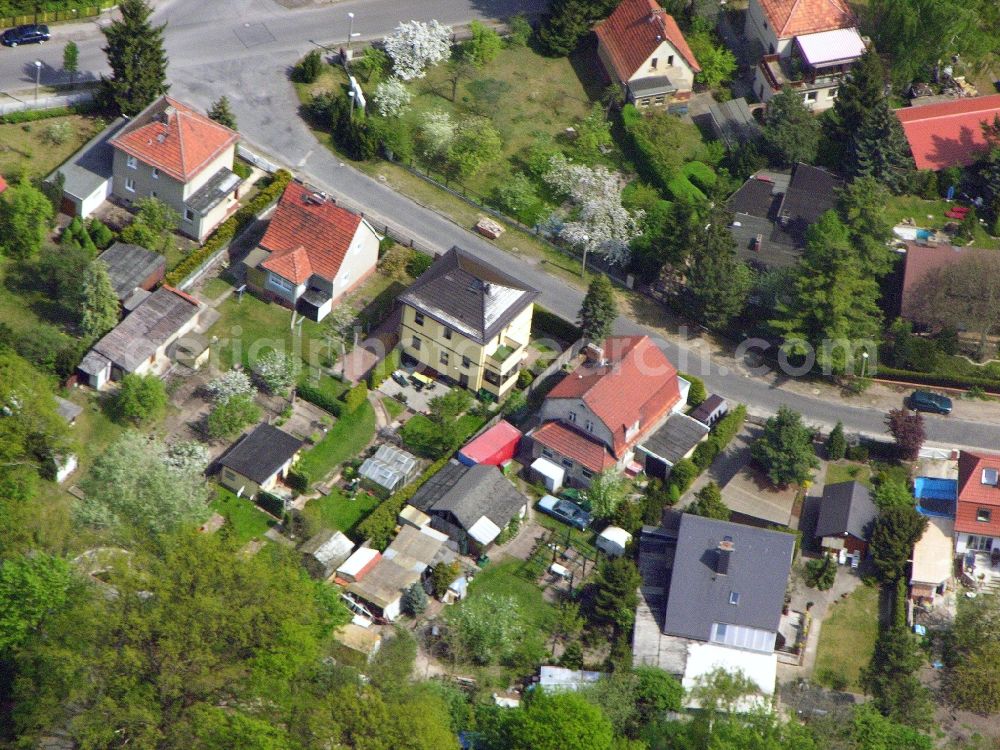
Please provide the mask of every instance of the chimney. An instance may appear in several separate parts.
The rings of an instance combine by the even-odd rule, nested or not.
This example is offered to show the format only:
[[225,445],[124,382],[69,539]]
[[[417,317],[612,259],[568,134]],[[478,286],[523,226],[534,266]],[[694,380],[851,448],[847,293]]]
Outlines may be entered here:
[[727,575],[728,573],[732,553],[735,547],[731,537],[727,536],[719,543],[717,548],[716,571],[719,575]]
[[763,235],[758,233],[755,238],[752,247],[753,252],[758,253],[761,251]]

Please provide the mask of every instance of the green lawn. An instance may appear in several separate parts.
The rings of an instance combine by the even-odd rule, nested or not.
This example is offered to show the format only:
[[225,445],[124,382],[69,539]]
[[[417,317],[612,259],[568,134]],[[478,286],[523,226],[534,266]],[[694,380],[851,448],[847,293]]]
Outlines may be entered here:
[[597,551],[594,545],[595,534],[592,530],[582,531],[536,509],[534,518],[540,525],[555,533],[555,543],[564,546],[569,542],[573,547],[593,557]]
[[201,293],[201,297],[207,301],[211,301],[216,299],[228,290],[234,287],[226,278],[220,277],[215,277],[208,281],[203,287]]
[[365,492],[358,492],[354,498],[349,497],[338,490],[333,490],[329,495],[311,500],[306,504],[306,514],[315,515],[323,527],[336,529],[348,534],[381,502],[380,498]]
[[[435,457],[435,452],[437,429],[434,424],[425,414],[415,414],[400,428],[405,447],[426,457]],[[458,443],[462,444],[485,424],[485,418],[470,414],[465,414],[457,419],[457,427]]]
[[237,542],[242,545],[255,538],[262,537],[267,530],[276,523],[272,518],[259,510],[250,499],[239,498],[233,493],[223,487],[217,487],[215,497],[210,504],[211,509],[226,518],[226,527]]
[[[9,176],[22,170],[30,177],[46,176],[73,154],[105,125],[100,118],[80,115],[69,115],[21,124],[0,124],[0,173]],[[55,142],[54,138],[63,139],[62,143]]]
[[381,401],[392,419],[395,419],[406,410],[406,406],[397,400],[390,398],[385,398]]
[[299,468],[307,474],[311,481],[320,481],[342,462],[361,453],[375,435],[376,423],[374,410],[370,402],[366,401],[355,412],[345,415],[339,419],[319,443],[303,455],[299,463]]
[[866,486],[870,486],[870,478],[871,472],[870,467],[864,464],[852,463],[829,463],[827,466],[825,479],[824,481],[826,485],[855,480],[860,482]]
[[477,575],[470,587],[470,597],[479,596],[488,593],[504,596],[510,596],[520,604],[522,611],[527,619],[529,628],[536,631],[547,631],[550,626],[554,612],[554,606],[545,600],[539,587],[519,574],[524,562],[516,560],[509,560],[499,563],[491,563]]
[[861,671],[870,661],[878,634],[878,616],[879,592],[877,587],[861,585],[847,597],[832,604],[821,628],[814,674],[817,681],[830,687],[842,687],[854,692],[861,692],[859,681]]
[[[893,225],[899,224],[906,219],[913,218],[919,228],[940,229],[953,220],[947,218],[944,214],[955,205],[943,199],[935,200],[925,200],[915,196],[903,195],[905,196],[891,196],[886,206],[886,213],[888,221]],[[973,244],[978,247],[1000,249],[1000,239],[991,237],[980,224],[975,231]]]

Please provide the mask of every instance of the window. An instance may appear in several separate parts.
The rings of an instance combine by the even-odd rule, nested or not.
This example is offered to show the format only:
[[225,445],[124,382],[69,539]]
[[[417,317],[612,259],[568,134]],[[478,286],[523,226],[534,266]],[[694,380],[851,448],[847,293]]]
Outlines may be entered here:
[[419,351],[421,347],[421,340],[418,336],[413,336],[411,344],[412,348]]
[[658,105],[662,105],[664,102],[664,96],[657,96],[654,100],[654,104]]
[[654,57],[655,58],[652,58],[650,66],[652,70],[657,68],[658,61],[658,58]]
[[471,365],[471,360],[467,357],[463,356],[462,359],[462,367],[468,369]]
[[729,599],[729,603],[732,605],[738,605],[740,598],[740,594],[737,592],[731,592]]
[[134,179],[129,177],[125,181],[125,189],[130,192],[134,192],[136,191]]
[[715,633],[715,637],[712,639],[718,642],[724,642],[727,634],[727,625],[724,623],[714,623]]
[[138,163],[136,157],[132,156],[127,156],[127,167],[131,169],[137,169]]
[[567,458],[562,458],[561,461],[562,466],[566,467],[567,468],[572,468],[573,464],[572,460],[571,460]]
[[990,551],[992,547],[992,537],[986,537],[973,535],[969,535],[967,545],[967,549],[981,551]]
[[583,468],[581,471],[582,476],[587,479],[591,479],[594,475],[595,474],[591,471],[587,469]]
[[153,168],[152,171],[152,178],[155,179],[159,179],[160,173],[159,169],[157,168]]
[[269,277],[269,280],[272,286],[288,291],[292,290],[294,286],[291,282],[283,278],[272,273]]
[[452,331],[449,327],[444,327],[443,332],[443,336],[445,340],[451,340],[452,338]]
[[551,450],[547,447],[543,447],[541,450],[541,454],[545,457],[549,458],[553,458],[553,454]]
[[484,375],[484,379],[489,383],[498,387],[501,383],[500,375],[492,371],[487,370]]
[[648,97],[640,100],[639,103],[641,107],[648,107],[650,103],[650,99]]
[[227,468],[224,470],[224,474],[226,478],[232,480],[236,480],[236,475],[231,469]]
[[184,213],[184,221],[190,222],[194,221],[195,216],[194,211],[188,208],[185,208]]
[[838,94],[838,89],[839,88],[835,87],[827,90],[827,94],[828,98],[833,99],[837,98]]
[[592,420],[588,419],[585,422],[585,428],[588,433],[593,433],[594,429],[594,424]]
[[817,100],[817,92],[813,91],[811,92],[807,92],[804,99],[805,103],[814,102]]
[[982,472],[982,484],[992,486],[996,486],[1000,480],[1000,471],[995,468],[984,468]]
[[449,356],[448,352],[441,351],[439,359],[441,364],[447,366],[449,363]]
[[669,66],[673,66],[674,62],[674,57],[673,55],[669,55],[667,59],[667,65]]
[[157,192],[155,191],[151,191],[151,197],[156,198],[157,196]]
[[991,509],[981,507],[977,509],[977,522],[990,522],[991,518]]
[[419,326],[423,326],[425,321],[424,315],[419,312],[415,312],[414,319],[415,324]]
[[569,411],[567,417],[569,422],[570,422],[575,424],[577,420],[577,415],[575,411]]

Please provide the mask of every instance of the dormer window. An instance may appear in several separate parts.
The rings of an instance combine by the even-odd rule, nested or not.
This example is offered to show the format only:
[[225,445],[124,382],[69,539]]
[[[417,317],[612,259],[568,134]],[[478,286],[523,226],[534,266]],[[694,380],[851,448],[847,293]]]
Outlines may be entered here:
[[1000,471],[995,468],[984,468],[982,472],[982,484],[996,487],[1000,478]]
[[978,522],[982,522],[987,523],[991,521],[991,509],[987,508],[979,507],[977,509],[977,513],[976,517]]
[[575,424],[577,420],[577,415],[575,411],[569,411],[567,417],[568,421]]

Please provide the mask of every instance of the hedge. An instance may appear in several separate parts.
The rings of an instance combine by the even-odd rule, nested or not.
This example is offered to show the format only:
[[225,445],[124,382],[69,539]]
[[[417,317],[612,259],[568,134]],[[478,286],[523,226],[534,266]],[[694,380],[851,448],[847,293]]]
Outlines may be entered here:
[[698,187],[704,190],[713,187],[717,182],[717,175],[710,167],[702,162],[696,161],[686,163],[681,169],[681,172],[693,183]]
[[297,392],[298,396],[311,403],[338,417],[340,416],[343,404],[338,398],[322,389],[307,382],[302,382],[297,387]]
[[540,338],[549,337],[562,340],[567,343],[573,343],[581,337],[581,331],[577,326],[535,303],[531,327],[531,334],[533,338]]
[[344,400],[345,412],[352,413],[358,409],[367,400],[368,392],[367,384],[364,382],[360,382],[348,390],[345,395]]
[[706,440],[696,447],[691,459],[681,459],[673,468],[667,479],[668,492],[672,487],[678,498],[688,488],[695,478],[708,468],[716,457],[725,450],[729,443],[742,427],[746,414],[746,407],[740,404],[715,424]]
[[357,532],[361,538],[369,540],[372,547],[381,551],[385,549],[390,542],[396,526],[397,517],[405,505],[414,495],[418,489],[448,463],[451,455],[446,455],[433,463],[414,481],[388,498],[379,505],[362,521],[357,525]]
[[311,483],[311,479],[307,473],[297,468],[292,468],[286,474],[285,480],[286,484],[294,490],[300,493],[307,492]]
[[165,277],[166,284],[177,285],[195,271],[213,254],[227,245],[243,230],[256,220],[257,215],[278,199],[292,179],[291,173],[282,169],[275,172],[272,181],[257,194],[250,202],[243,206],[217,228],[201,247],[188,255],[174,268]]
[[373,368],[369,374],[368,381],[369,388],[376,389],[400,366],[400,353],[398,349],[393,349],[378,363]]
[[64,117],[76,114],[87,114],[97,110],[97,105],[92,102],[83,102],[75,105],[39,110],[27,110],[14,112],[0,117],[0,124],[19,124],[60,117]]
[[917,384],[935,386],[946,388],[966,389],[976,387],[995,393],[1000,393],[1000,382],[993,378],[981,378],[962,376],[950,376],[931,373],[923,373],[887,367],[879,364],[876,377],[891,380],[900,380]]
[[679,372],[679,377],[687,381],[691,384],[689,391],[687,405],[693,407],[697,407],[705,401],[708,395],[703,380],[693,375],[687,373]]
[[256,504],[273,516],[279,519],[283,517],[284,511],[284,501],[280,498],[268,492],[262,491],[257,493],[255,500]]
[[690,180],[683,174],[677,174],[666,183],[666,188],[672,198],[676,200],[685,200],[689,202],[697,202],[706,200],[705,194]]

